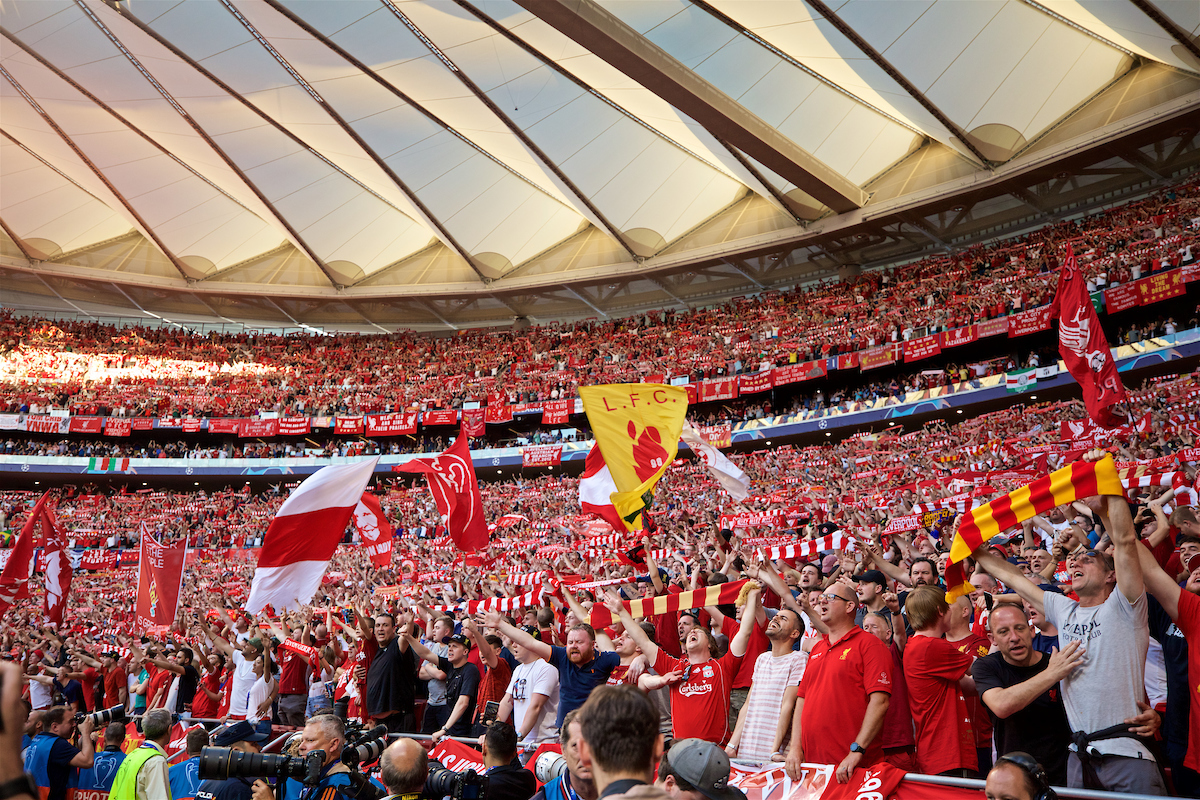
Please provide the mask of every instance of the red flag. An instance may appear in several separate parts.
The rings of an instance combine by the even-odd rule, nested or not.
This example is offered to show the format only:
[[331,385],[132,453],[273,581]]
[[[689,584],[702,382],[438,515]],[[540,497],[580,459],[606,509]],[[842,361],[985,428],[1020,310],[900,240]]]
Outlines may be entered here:
[[415,459],[395,467],[395,471],[425,474],[431,491],[452,540],[461,551],[472,552],[487,547],[488,532],[479,490],[466,436],[463,432],[445,452],[431,459]]
[[597,445],[593,445],[586,458],[584,471],[579,484],[579,500],[582,512],[592,514],[606,521],[617,531],[625,531],[625,525],[609,497],[617,490],[605,461]]
[[42,525],[44,552],[42,556],[44,567],[43,575],[46,592],[44,600],[44,610],[48,622],[56,626],[61,625],[73,575],[65,534],[57,523],[51,510],[46,506],[42,506]]
[[1128,400],[1097,315],[1086,289],[1085,280],[1080,271],[1072,248],[1068,245],[1065,260],[1061,268],[1058,288],[1050,312],[1059,319],[1059,352],[1071,374],[1081,386],[1084,402],[1090,417],[1098,424],[1106,428],[1113,428],[1123,424],[1124,419],[1114,413],[1113,406]]
[[165,632],[175,622],[187,551],[186,542],[173,546],[163,546],[143,527],[140,543],[139,576],[136,606],[136,625],[146,633],[153,634]]
[[3,570],[0,574],[0,613],[6,612],[16,600],[29,597],[28,582],[34,570],[36,556],[34,540],[39,522],[45,528],[53,523],[46,505],[48,491],[38,501],[9,553]]
[[376,567],[390,567],[393,542],[393,530],[382,509],[379,498],[368,492],[363,494],[354,511],[353,522],[361,538],[362,546]]

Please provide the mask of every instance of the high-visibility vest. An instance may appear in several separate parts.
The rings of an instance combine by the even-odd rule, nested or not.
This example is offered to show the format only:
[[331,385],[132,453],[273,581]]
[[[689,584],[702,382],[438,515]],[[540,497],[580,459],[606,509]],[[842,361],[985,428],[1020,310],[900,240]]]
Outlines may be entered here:
[[136,800],[136,782],[138,773],[144,764],[153,758],[157,757],[166,759],[161,750],[151,744],[144,744],[127,755],[117,774],[109,794],[110,800]]

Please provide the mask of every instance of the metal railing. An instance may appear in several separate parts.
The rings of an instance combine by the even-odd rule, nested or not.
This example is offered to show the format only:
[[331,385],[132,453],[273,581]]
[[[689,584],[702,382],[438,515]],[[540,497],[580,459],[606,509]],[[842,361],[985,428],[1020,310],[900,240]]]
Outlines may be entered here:
[[[1136,793],[1110,792],[1110,791],[1052,786],[1054,792],[1061,798],[1078,798],[1084,800],[1154,800],[1158,796]],[[950,787],[972,789],[983,791],[985,787],[985,780],[907,773],[901,782],[908,782]]]

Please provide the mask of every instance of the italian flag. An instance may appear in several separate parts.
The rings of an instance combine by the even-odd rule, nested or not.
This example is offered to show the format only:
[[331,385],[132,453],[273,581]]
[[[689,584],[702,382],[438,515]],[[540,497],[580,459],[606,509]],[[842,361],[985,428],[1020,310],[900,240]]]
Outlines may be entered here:
[[129,458],[89,458],[88,472],[123,472],[129,469]]

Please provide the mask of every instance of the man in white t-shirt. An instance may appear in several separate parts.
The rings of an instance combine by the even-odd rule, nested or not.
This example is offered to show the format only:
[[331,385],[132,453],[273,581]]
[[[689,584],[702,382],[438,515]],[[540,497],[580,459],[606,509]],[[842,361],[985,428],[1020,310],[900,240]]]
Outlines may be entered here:
[[[510,640],[508,646],[514,657],[520,662],[514,671],[498,713],[498,719],[505,720],[512,711],[513,723],[521,743],[529,744],[552,740],[559,733],[556,726],[559,698],[559,678],[557,669],[518,642]],[[534,626],[526,626],[521,629],[537,638],[538,632]]]

